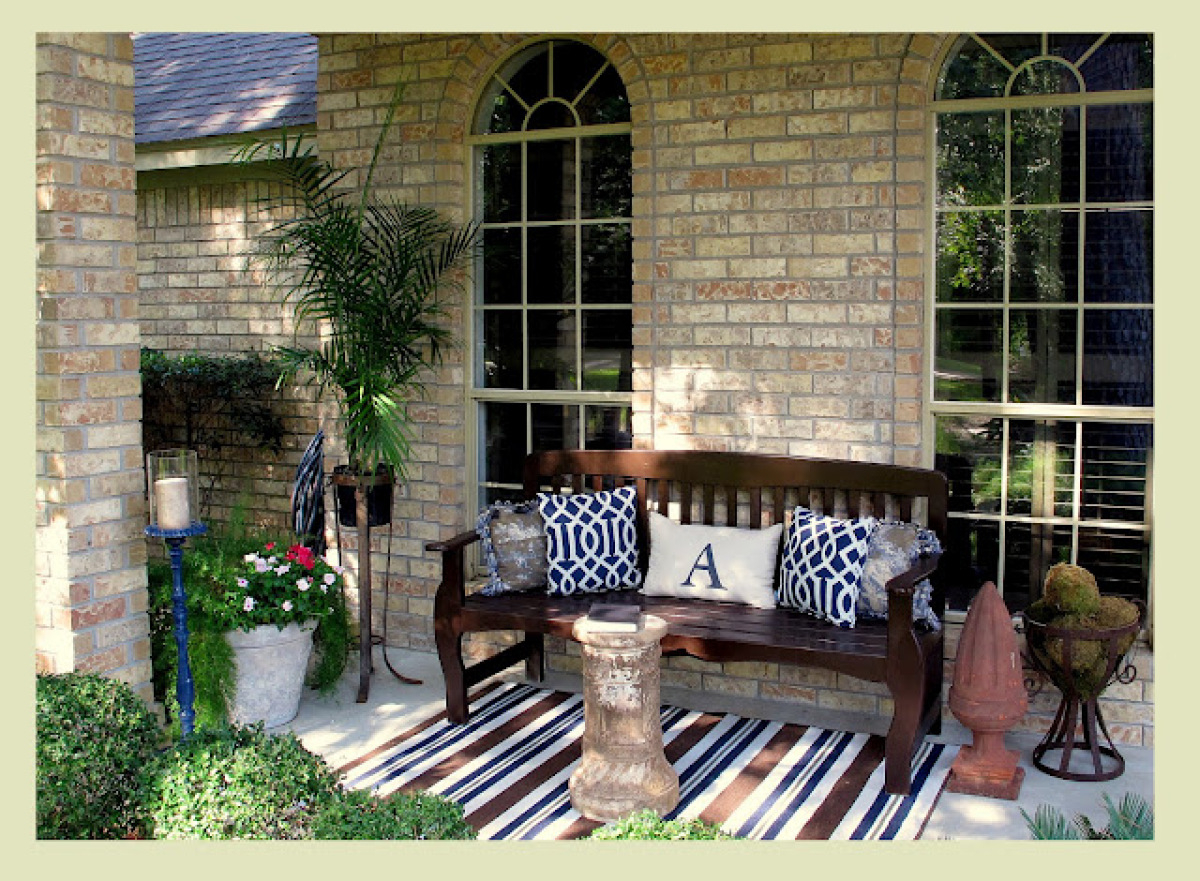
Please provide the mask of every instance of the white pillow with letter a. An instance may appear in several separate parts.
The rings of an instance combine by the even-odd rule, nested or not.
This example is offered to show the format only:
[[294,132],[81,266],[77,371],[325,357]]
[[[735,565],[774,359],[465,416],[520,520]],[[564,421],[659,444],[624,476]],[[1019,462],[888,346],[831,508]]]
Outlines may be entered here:
[[649,515],[650,533],[650,554],[648,572],[641,590],[644,595],[703,599],[744,604],[763,609],[776,608],[773,582],[783,524],[779,524],[763,529],[677,524],[659,513],[652,511]]

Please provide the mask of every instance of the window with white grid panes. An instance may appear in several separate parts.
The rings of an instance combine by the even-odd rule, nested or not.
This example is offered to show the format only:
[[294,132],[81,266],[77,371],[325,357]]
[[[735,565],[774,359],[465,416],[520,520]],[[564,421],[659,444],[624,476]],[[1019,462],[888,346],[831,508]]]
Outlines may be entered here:
[[478,505],[520,496],[522,461],[529,451],[560,448],[615,449],[631,447],[632,360],[631,127],[628,100],[620,76],[600,51],[574,40],[546,40],[520,51],[495,73],[482,97],[471,137],[476,215],[482,226],[483,246],[477,271],[473,323],[473,373],[469,389],[476,420],[476,484]]
[[930,383],[936,465],[951,481],[951,523],[943,569],[950,609],[964,611],[980,585],[990,579],[1000,586],[1010,610],[1022,609],[1039,596],[1046,571],[1056,562],[1076,563],[1094,573],[1103,592],[1148,598],[1150,578],[1151,480],[1153,441],[1153,153],[1152,38],[1144,34],[978,34],[961,37],[945,61],[932,104],[935,194]]

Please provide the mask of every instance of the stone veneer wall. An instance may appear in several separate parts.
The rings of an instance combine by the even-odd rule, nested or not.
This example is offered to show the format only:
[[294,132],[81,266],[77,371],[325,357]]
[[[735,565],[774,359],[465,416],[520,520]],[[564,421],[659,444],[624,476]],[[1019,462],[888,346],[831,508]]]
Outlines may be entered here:
[[54,674],[74,669],[108,674],[126,682],[148,700],[152,699],[145,563],[143,472],[140,424],[138,297],[135,269],[135,198],[132,42],[127,34],[39,34],[36,41],[37,215],[37,486],[35,542],[36,669]]

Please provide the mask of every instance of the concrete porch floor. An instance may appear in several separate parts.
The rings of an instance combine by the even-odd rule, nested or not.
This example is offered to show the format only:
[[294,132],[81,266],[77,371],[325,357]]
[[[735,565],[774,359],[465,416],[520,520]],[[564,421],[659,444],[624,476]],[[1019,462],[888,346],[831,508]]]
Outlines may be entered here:
[[[386,656],[399,673],[423,680],[420,686],[402,684],[388,671],[380,648],[376,646],[369,700],[361,705],[355,701],[359,666],[355,654],[337,691],[324,697],[306,689],[296,719],[274,731],[292,730],[306,746],[337,767],[444,708],[443,683],[437,658],[432,654],[389,648]],[[1029,840],[1021,808],[1031,815],[1040,804],[1056,805],[1069,819],[1086,813],[1098,827],[1103,825],[1102,795],[1106,793],[1116,802],[1125,792],[1135,792],[1154,803],[1153,748],[1118,746],[1127,766],[1122,776],[1107,782],[1072,782],[1049,775],[1031,766],[1031,753],[1040,737],[1009,734],[1006,741],[1010,749],[1019,749],[1026,775],[1017,801],[1011,801],[943,792],[924,830],[922,840]],[[817,726],[884,733],[880,720],[818,710],[802,720],[795,718],[795,708],[770,701],[737,699],[663,687],[662,701],[699,710],[732,712],[751,717],[803,721]],[[582,690],[580,677],[551,672],[544,686],[575,692]],[[971,743],[971,734],[955,722],[949,722],[937,739],[949,743]],[[516,679],[520,668],[514,668],[502,677]]]

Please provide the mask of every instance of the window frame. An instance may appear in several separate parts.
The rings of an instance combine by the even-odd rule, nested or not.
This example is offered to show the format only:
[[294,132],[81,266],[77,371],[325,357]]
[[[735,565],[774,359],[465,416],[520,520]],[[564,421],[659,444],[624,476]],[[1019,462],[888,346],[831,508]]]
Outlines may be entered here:
[[[1019,110],[1064,107],[1081,107],[1080,130],[1085,130],[1087,108],[1120,105],[1144,105],[1154,109],[1154,88],[1087,92],[1080,80],[1080,91],[995,97],[937,98],[939,83],[951,60],[974,35],[967,33],[951,38],[935,62],[926,109],[926,140],[928,203],[925,229],[928,237],[925,272],[925,337],[923,445],[927,467],[936,467],[938,419],[945,416],[988,417],[1001,419],[999,511],[993,514],[974,511],[950,512],[951,519],[998,523],[999,550],[996,565],[996,583],[1003,596],[1006,571],[1006,534],[1009,523],[1071,528],[1071,563],[1078,559],[1080,529],[1100,528],[1142,533],[1146,546],[1152,548],[1154,441],[1150,442],[1145,468],[1145,515],[1142,521],[1086,519],[1083,515],[1082,439],[1086,423],[1146,425],[1155,433],[1155,406],[1082,404],[1084,358],[1074,359],[1075,403],[1011,402],[1009,392],[1011,347],[1010,316],[1014,310],[1075,311],[1078,352],[1083,352],[1084,324],[1088,311],[1107,310],[1156,311],[1155,299],[1142,303],[1089,302],[1083,297],[1085,233],[1081,231],[1077,245],[1079,274],[1075,296],[1062,302],[1011,299],[1010,277],[1015,260],[1006,248],[1003,270],[1003,292],[999,301],[938,301],[939,220],[949,212],[938,201],[938,126],[941,113],[1004,112],[1004,196],[1001,203],[960,206],[953,210],[1003,213],[1007,242],[1013,212],[1064,209],[1078,212],[1081,218],[1088,212],[1114,209],[1149,212],[1153,224],[1155,199],[1114,202],[1088,201],[1082,184],[1087,174],[1087,152],[1080,156],[1081,187],[1078,202],[1026,203],[1012,199],[1011,166],[1012,113]],[[1075,432],[1071,516],[1037,516],[1010,512],[1009,478],[1011,423],[1018,420],[1072,423]],[[952,311],[995,310],[1002,312],[999,374],[1002,385],[998,401],[954,401],[937,398],[937,378],[939,314]],[[1043,53],[1014,66],[1004,61],[1011,69],[1006,92],[1027,67],[1050,59],[1061,64],[1063,58],[1048,53],[1046,35],[1042,35]],[[1153,552],[1147,554],[1146,601],[1149,606],[1154,592]],[[947,609],[947,620],[960,622],[965,619],[965,610]],[[1077,73],[1096,46],[1068,66]],[[996,55],[985,40],[979,41]]]
[[[562,303],[528,303],[528,275],[522,269],[520,303],[484,305],[482,293],[484,281],[483,254],[478,255],[466,315],[464,379],[465,398],[466,496],[477,510],[485,505],[487,488],[506,483],[484,483],[484,457],[487,453],[485,408],[487,404],[525,404],[526,453],[533,449],[533,407],[540,404],[578,407],[577,447],[585,447],[588,406],[626,407],[632,417],[634,391],[611,391],[582,388],[584,357],[583,317],[587,312],[624,311],[633,314],[632,283],[628,303],[585,303],[577,283],[575,299]],[[522,208],[519,220],[488,223],[483,222],[482,151],[489,146],[518,144],[521,152],[521,181],[528,180],[528,145],[542,141],[573,141],[575,145],[575,203],[580,206],[583,186],[581,141],[621,135],[632,141],[633,125],[631,121],[493,133],[479,130],[486,126],[491,103],[499,92],[497,81],[505,85],[535,47],[547,43],[578,43],[594,50],[606,60],[580,94],[597,82],[606,69],[616,68],[611,59],[591,43],[567,37],[538,37],[516,46],[484,76],[470,119],[471,129],[463,135],[468,156],[465,183],[469,215],[484,229],[495,228],[522,230],[523,259],[528,250],[527,230],[560,226],[576,229],[574,263],[577,280],[581,275],[583,229],[589,226],[626,226],[632,235],[633,211],[625,216],[530,221],[527,210],[527,187],[521,190]],[[574,368],[579,371],[574,389],[529,389],[530,349],[526,333],[522,335],[522,388],[487,388],[482,385],[481,330],[483,317],[489,312],[517,312],[523,316],[530,311],[570,311],[577,315]],[[543,98],[527,106],[529,114],[542,105],[559,99]],[[520,492],[519,486],[511,491],[514,499]]]

